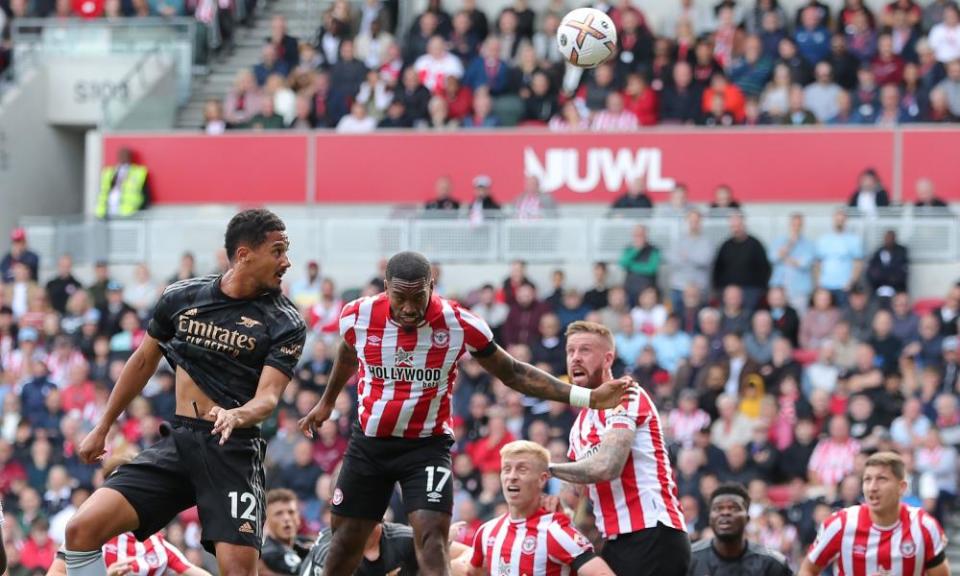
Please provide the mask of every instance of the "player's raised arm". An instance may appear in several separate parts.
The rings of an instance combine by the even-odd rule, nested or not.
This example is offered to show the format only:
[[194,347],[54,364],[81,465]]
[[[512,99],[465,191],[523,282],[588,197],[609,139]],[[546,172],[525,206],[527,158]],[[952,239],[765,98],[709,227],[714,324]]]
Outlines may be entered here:
[[530,396],[567,403],[575,406],[601,409],[614,408],[625,400],[636,394],[636,384],[629,376],[605,382],[593,390],[568,384],[542,370],[514,358],[499,346],[495,346],[491,354],[475,356],[481,366],[509,387]]
[[78,451],[78,455],[83,462],[88,464],[98,460],[105,454],[104,447],[107,434],[116,420],[134,398],[138,396],[156,370],[162,355],[158,341],[148,334],[127,361],[109,397],[104,414],[93,430],[86,435]]
[[346,337],[339,344],[338,350],[323,396],[304,418],[300,419],[298,424],[302,432],[309,438],[313,438],[320,425],[329,418],[334,408],[336,400],[350,378],[356,373],[359,363],[356,350],[350,343]]
[[551,474],[559,479],[578,484],[588,484],[612,480],[620,476],[628,458],[635,440],[636,429],[614,428],[605,433],[596,452],[586,458],[573,462],[551,464],[549,469]]

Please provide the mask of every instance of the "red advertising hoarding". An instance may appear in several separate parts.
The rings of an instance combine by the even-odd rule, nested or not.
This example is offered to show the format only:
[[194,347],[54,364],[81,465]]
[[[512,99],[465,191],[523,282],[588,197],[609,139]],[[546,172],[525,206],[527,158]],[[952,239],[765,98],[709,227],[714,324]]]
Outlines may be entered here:
[[151,201],[156,204],[219,203],[258,204],[267,202],[288,203],[303,203],[306,199],[306,177],[308,157],[308,137],[304,135],[270,135],[260,134],[226,135],[213,137],[200,134],[187,135],[173,133],[158,135],[106,135],[103,140],[103,163],[110,164],[115,161],[117,150],[125,146],[133,152],[134,160],[148,167]]
[[456,198],[470,199],[472,180],[479,173],[492,177],[494,197],[508,203],[520,193],[525,173],[535,175],[559,202],[611,202],[630,179],[642,178],[656,201],[665,199],[664,193],[679,181],[687,185],[692,201],[709,201],[717,184],[729,184],[741,202],[844,202],[855,187],[857,174],[866,167],[874,167],[891,190],[897,151],[901,154],[905,199],[911,198],[913,183],[921,174],[933,178],[941,196],[960,201],[960,175],[942,160],[946,151],[960,149],[960,132],[922,129],[902,130],[899,148],[893,130],[775,130],[707,130],[561,134],[536,131],[433,133],[416,132],[339,135],[330,133],[236,134],[217,136],[168,134],[108,135],[104,137],[104,162],[112,163],[120,146],[131,147],[137,160],[150,168],[152,192],[156,203],[412,203],[421,203],[432,196],[436,179],[443,174],[453,178]]

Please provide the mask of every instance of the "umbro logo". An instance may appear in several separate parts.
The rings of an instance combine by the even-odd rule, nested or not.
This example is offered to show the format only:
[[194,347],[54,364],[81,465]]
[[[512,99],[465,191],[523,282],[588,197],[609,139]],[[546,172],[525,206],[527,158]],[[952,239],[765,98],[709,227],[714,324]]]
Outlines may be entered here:
[[236,323],[239,325],[241,325],[247,328],[252,328],[263,324],[260,321],[249,318],[245,316],[241,316],[241,320]]
[[255,531],[250,522],[245,522],[239,526],[239,533],[255,534]]
[[192,308],[183,313],[183,316],[191,317],[196,316],[198,312],[198,308]]
[[380,344],[382,340],[381,339],[381,338],[375,335],[371,335],[367,337],[367,342],[370,344],[375,346]]

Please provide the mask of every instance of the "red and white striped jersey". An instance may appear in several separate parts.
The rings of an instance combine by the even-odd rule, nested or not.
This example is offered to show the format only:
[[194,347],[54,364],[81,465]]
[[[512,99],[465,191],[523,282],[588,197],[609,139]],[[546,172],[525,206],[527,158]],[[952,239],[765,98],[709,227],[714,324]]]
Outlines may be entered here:
[[103,547],[105,565],[110,566],[118,562],[131,561],[130,575],[135,576],[163,576],[168,569],[178,574],[183,574],[192,566],[182,552],[164,539],[162,535],[158,533],[151,536],[144,542],[138,542],[132,532],[128,532],[119,535],[107,542]]
[[830,438],[819,441],[811,455],[808,467],[818,475],[822,484],[828,486],[836,485],[847,475],[854,471],[855,457],[860,453],[861,447],[859,441],[849,437],[845,442],[838,442]]
[[872,523],[867,506],[853,506],[834,513],[823,524],[816,540],[808,551],[807,559],[821,568],[836,561],[836,576],[921,576],[925,571],[925,565],[945,550],[946,538],[942,529],[936,520],[921,509],[901,504],[899,521],[891,527],[879,527]]
[[593,548],[589,541],[574,528],[566,515],[548,512],[542,508],[529,518],[513,520],[507,513],[483,524],[475,536],[471,561],[472,566],[484,569],[484,573],[496,576],[568,576],[577,572],[571,567],[579,558],[581,563],[593,558]]
[[418,438],[452,434],[450,400],[457,373],[457,362],[465,352],[486,351],[493,343],[492,332],[483,320],[454,302],[435,295],[430,300],[423,324],[416,329],[406,330],[390,318],[389,300],[385,292],[375,296],[358,299],[348,304],[340,315],[340,332],[344,339],[356,349],[359,362],[358,383],[360,425],[366,436]]
[[619,535],[656,527],[658,523],[685,531],[685,525],[675,482],[666,449],[659,415],[655,406],[645,391],[641,389],[636,397],[613,409],[582,409],[570,432],[570,448],[568,456],[572,461],[583,460],[596,452],[605,433],[613,429],[627,429],[637,432],[631,451],[619,479],[587,485],[601,534],[608,539]]

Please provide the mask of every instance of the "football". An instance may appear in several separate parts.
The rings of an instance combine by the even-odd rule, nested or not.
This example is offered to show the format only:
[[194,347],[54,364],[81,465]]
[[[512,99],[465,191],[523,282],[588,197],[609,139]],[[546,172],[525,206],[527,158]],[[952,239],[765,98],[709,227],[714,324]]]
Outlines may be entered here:
[[573,10],[563,18],[557,33],[557,40],[560,51],[571,64],[583,68],[594,68],[608,60],[615,54],[617,43],[617,33],[613,21],[603,12],[597,9],[584,7]]

